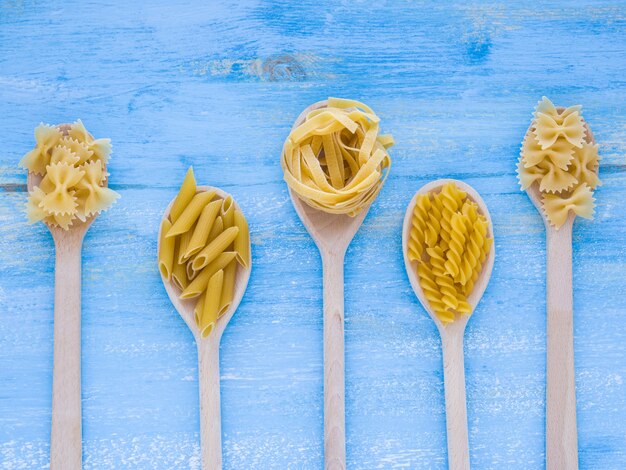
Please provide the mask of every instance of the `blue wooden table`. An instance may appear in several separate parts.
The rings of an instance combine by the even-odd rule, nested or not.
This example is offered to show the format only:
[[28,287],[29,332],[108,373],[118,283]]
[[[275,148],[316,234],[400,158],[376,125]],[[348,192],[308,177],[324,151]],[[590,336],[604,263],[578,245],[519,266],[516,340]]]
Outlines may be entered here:
[[405,1],[252,1],[128,2],[0,0],[0,469],[46,468],[50,446],[54,245],[44,225],[27,226],[23,212],[26,177],[16,163],[33,145],[32,129],[41,121],[59,124],[81,118],[95,136],[113,138],[110,184],[123,198],[93,224],[85,240],[83,259],[83,400],[84,468],[89,469],[200,469],[196,352],[192,336],[169,302],[156,267],[156,235],[161,214],[191,164],[201,184],[216,185],[232,193],[247,214],[252,232],[254,268],[246,296],[223,337],[221,362],[224,464],[226,469],[319,469],[323,462],[321,266],[319,255],[291,206],[279,164],[280,146],[301,109],[330,95],[364,100],[382,117],[382,127],[396,138],[390,177],[346,255],[346,332],[347,456],[350,469],[402,468],[442,469],[447,466],[441,354],[437,330],[412,293],[403,266],[400,235],[402,216],[412,195],[424,183],[443,176],[462,179],[482,193],[494,220],[497,257],[491,282],[466,330],[466,370],[471,459],[475,469],[539,469],[544,466],[545,424],[545,246],[542,219],[517,185],[514,164],[535,103],[544,95],[561,105],[580,104],[600,146],[603,185],[597,192],[597,219],[576,221],[574,231],[575,337],[580,466],[586,469],[626,469],[626,97],[626,6],[623,2],[563,1],[537,11],[530,3]]

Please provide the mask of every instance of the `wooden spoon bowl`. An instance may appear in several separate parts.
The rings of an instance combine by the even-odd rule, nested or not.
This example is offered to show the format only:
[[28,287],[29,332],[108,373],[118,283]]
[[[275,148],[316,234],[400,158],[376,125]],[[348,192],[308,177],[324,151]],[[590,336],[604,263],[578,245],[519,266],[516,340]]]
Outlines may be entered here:
[[[162,277],[163,284],[172,303],[193,334],[198,350],[198,375],[200,394],[200,409],[202,468],[206,470],[217,470],[222,468],[220,389],[219,356],[219,348],[222,335],[226,327],[243,298],[251,273],[252,259],[247,268],[237,265],[233,298],[229,307],[218,319],[215,326],[209,335],[203,339],[195,321],[194,310],[197,299],[180,299],[181,290],[170,281]],[[196,192],[214,191],[219,197],[226,199],[229,195],[221,189],[207,186],[199,186]],[[174,200],[172,200],[165,210],[163,218],[167,218]],[[160,247],[161,233],[159,228],[157,253]],[[240,210],[239,205],[233,200],[236,209]]]
[[[454,470],[469,469],[469,445],[467,419],[465,387],[463,342],[464,332],[470,315],[458,315],[454,322],[446,325],[438,318],[425,296],[416,271],[416,263],[409,260],[407,251],[412,223],[413,212],[418,195],[439,192],[445,184],[452,182],[460,189],[467,193],[467,197],[478,205],[479,212],[485,216],[488,222],[488,236],[493,239],[493,229],[490,215],[486,205],[478,193],[470,186],[460,181],[448,179],[441,179],[424,185],[414,196],[406,209],[402,233],[402,247],[406,270],[412,287],[421,304],[436,324],[441,337],[444,367],[444,378],[449,468]],[[467,300],[474,310],[480,301],[490,279],[495,258],[495,245],[492,245],[475,285]]]

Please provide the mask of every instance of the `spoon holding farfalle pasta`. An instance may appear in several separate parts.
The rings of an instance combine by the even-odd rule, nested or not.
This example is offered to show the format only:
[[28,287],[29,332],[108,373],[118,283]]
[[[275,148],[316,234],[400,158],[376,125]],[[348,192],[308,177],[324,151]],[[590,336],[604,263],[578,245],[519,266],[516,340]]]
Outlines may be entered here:
[[52,126],[42,124],[35,129],[36,146],[21,159],[20,165],[28,170],[28,187],[29,195],[26,211],[30,223],[44,221],[54,240],[56,254],[55,269],[54,325],[54,351],[50,469],[80,469],[82,464],[81,361],[81,263],[82,243],[86,232],[97,215],[112,205],[119,195],[107,187],[108,182],[106,168],[111,150],[110,139],[95,139],[79,120],[72,124]]
[[198,376],[200,395],[200,412],[202,465],[205,470],[222,469],[219,350],[222,334],[244,295],[251,272],[251,251],[248,224],[240,208],[230,195],[217,188],[203,186],[197,187],[193,172],[190,167],[178,194],[166,209],[161,224],[158,237],[158,266],[165,288],[172,303],[193,334],[198,348]]
[[544,96],[537,106],[530,126],[523,141],[518,166],[518,176],[521,185],[543,218],[546,230],[547,250],[547,366],[546,409],[546,465],[549,470],[578,468],[573,330],[572,247],[572,231],[574,219],[578,216],[592,219],[594,211],[593,191],[601,184],[597,174],[599,165],[598,146],[589,127],[582,116],[582,107],[578,105],[567,108],[557,107]]
[[452,180],[437,180],[422,187],[415,195],[407,208],[403,225],[402,242],[405,265],[410,282],[420,302],[436,324],[441,336],[444,368],[444,381],[449,469],[454,470],[470,469],[465,387],[463,342],[465,329],[470,315],[480,300],[489,281],[495,257],[495,250],[493,246],[493,230],[489,213],[483,200],[473,188],[463,182]]

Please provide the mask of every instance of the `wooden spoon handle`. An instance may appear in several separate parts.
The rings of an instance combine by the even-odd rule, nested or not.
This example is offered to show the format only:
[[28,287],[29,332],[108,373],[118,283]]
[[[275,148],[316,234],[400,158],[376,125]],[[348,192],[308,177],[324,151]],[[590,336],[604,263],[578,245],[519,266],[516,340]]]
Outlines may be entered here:
[[[444,379],[447,435],[448,455],[448,465],[450,470],[466,470],[470,468],[465,382],[464,369],[463,329],[459,329],[460,334],[442,334],[442,346],[444,369]],[[453,328],[455,324],[448,327]]]
[[206,338],[197,338],[199,365],[200,421],[202,466],[203,470],[222,470],[221,421],[220,392],[219,349],[219,338],[215,330]]
[[547,229],[547,387],[546,410],[546,470],[569,470],[578,468],[576,414],[573,331],[572,255],[572,225],[569,221],[557,231],[551,227]]
[[50,470],[76,470],[81,468],[82,462],[81,370],[81,262],[82,236],[68,235],[55,240],[56,254],[55,273],[54,334],[54,354],[53,377],[51,445],[50,450]]
[[345,432],[345,391],[344,360],[344,283],[343,274],[344,254],[328,253],[323,255],[323,293],[324,315],[324,440],[325,470],[342,470],[346,469]]

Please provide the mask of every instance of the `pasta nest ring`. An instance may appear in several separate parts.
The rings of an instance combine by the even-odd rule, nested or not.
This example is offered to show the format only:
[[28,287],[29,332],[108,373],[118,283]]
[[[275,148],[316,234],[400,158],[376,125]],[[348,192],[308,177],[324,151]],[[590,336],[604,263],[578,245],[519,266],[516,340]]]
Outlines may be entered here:
[[335,98],[329,98],[326,106],[309,112],[302,123],[293,129],[284,143],[281,160],[285,181],[300,199],[312,207],[330,213],[354,216],[375,199],[388,175],[391,162],[387,149],[395,143],[391,135],[379,134],[379,117],[366,105],[358,101]]

